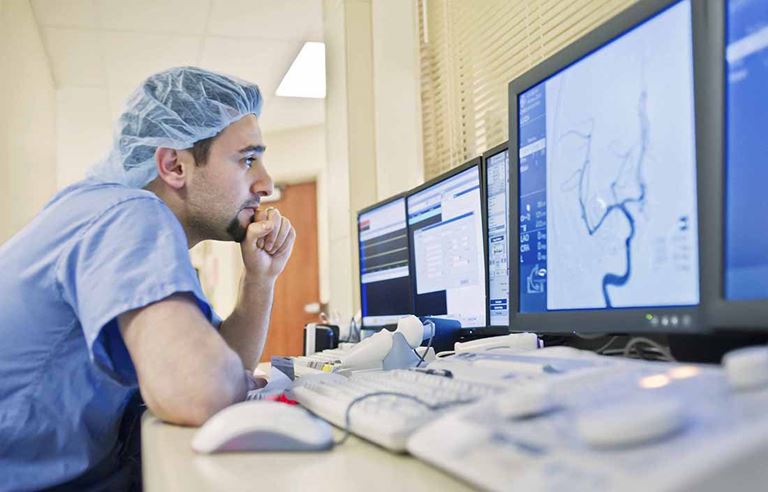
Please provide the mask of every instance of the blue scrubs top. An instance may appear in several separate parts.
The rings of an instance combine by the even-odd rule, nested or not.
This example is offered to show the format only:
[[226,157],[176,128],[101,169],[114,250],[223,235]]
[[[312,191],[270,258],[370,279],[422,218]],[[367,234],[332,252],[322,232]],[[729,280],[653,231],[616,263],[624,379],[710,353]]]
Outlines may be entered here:
[[104,460],[116,446],[118,429],[125,406],[138,390],[136,373],[117,326],[117,316],[180,292],[192,294],[208,319],[217,326],[219,321],[205,298],[189,256],[185,234],[177,218],[157,196],[148,191],[86,180],[60,191],[28,225],[0,247],[0,490],[37,489],[66,482],[85,473]]

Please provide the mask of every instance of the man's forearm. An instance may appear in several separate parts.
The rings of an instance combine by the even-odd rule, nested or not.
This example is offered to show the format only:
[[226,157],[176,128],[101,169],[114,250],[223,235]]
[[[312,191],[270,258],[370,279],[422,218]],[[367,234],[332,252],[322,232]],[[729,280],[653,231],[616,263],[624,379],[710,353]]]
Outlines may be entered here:
[[237,305],[232,313],[222,324],[220,333],[230,346],[241,358],[245,367],[249,369],[255,368],[261,357],[267,336],[274,294],[274,288],[275,280],[251,279],[245,274],[240,285],[240,294]]

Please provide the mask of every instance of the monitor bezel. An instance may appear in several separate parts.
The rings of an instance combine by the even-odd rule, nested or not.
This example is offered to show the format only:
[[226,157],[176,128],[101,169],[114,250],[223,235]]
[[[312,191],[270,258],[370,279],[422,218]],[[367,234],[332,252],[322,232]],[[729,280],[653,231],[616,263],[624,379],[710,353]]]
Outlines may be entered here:
[[[486,302],[487,312],[486,314],[487,326],[492,328],[499,327],[509,329],[509,315],[511,311],[511,306],[512,286],[510,283],[510,298],[508,301],[508,319],[506,325],[491,324],[490,295],[490,277],[489,260],[490,256],[489,245],[489,234],[488,225],[489,221],[488,214],[488,198],[487,194],[488,186],[487,163],[488,159],[504,151],[508,151],[508,141],[486,150],[482,155],[482,181],[484,193],[483,200],[483,214],[485,222],[484,233],[484,237],[486,280]],[[510,260],[509,256],[510,248],[509,238],[511,235],[511,230],[508,226],[507,243],[507,253],[508,271]],[[508,201],[511,193],[511,181],[510,183],[510,192],[507,197]],[[509,216],[507,220],[509,224]]]
[[[399,199],[406,199],[407,192],[402,192],[375,203],[359,210],[356,215],[356,226],[358,266],[358,278],[360,311],[360,328],[364,330],[379,330],[387,325],[365,325],[362,310],[363,305],[362,266],[362,259],[360,253],[361,244],[360,235],[360,217],[364,214],[389,204]],[[409,253],[409,288],[412,288],[412,279],[413,271],[410,263],[411,259],[410,250],[410,235],[408,234],[407,213],[407,202],[405,202],[406,224],[406,231],[407,235],[406,240]],[[413,292],[411,290],[409,312],[413,312],[415,307]]]
[[[702,316],[705,299],[703,286],[706,282],[705,272],[702,268],[705,258],[712,257],[708,246],[703,240],[706,228],[702,207],[702,193],[697,191],[697,200],[699,251],[699,304],[694,306],[633,308],[551,311],[539,313],[520,313],[519,260],[510,261],[510,286],[514,286],[516,295],[510,298],[510,332],[526,331],[555,334],[590,333],[700,333],[706,329]],[[509,110],[510,193],[510,228],[516,232],[510,234],[510,253],[519,258],[519,137],[517,125],[518,96],[539,83],[589,55],[623,34],[683,0],[646,0],[629,7],[586,35],[512,81],[508,84]],[[702,157],[708,149],[706,145],[706,123],[702,119],[707,102],[698,84],[700,61],[707,56],[706,29],[709,15],[704,2],[691,0],[694,94],[694,103],[696,146],[696,190],[702,190],[706,178],[702,176]],[[677,320],[677,326],[672,326],[672,320]]]
[[[409,201],[412,196],[420,192],[473,167],[477,165],[478,171],[481,205],[481,214],[482,230],[485,231],[487,222],[485,199],[485,190],[483,177],[482,156],[477,156],[429,180],[405,193],[406,197],[406,222],[408,231],[409,253],[409,260],[411,287],[414,315],[416,310],[415,306],[415,302],[417,294],[416,285],[415,260],[415,251],[412,245],[411,239],[412,235],[411,226],[408,220],[408,215]],[[484,297],[485,313],[486,317],[485,324],[477,327],[466,327],[462,326],[461,330],[474,330],[488,327],[488,292],[487,288],[488,280],[488,273],[486,268],[484,281],[482,283],[484,290]],[[483,256],[484,266],[487,266],[487,250],[486,239],[483,242]]]
[[768,299],[740,300],[730,300],[726,298],[725,283],[726,224],[725,217],[727,210],[727,137],[727,97],[728,85],[726,79],[728,75],[726,55],[727,43],[726,39],[728,18],[727,1],[715,0],[708,3],[712,19],[708,28],[712,36],[710,41],[715,60],[709,68],[707,83],[710,105],[712,109],[711,120],[712,135],[716,135],[709,144],[709,152],[719,159],[708,168],[709,178],[705,184],[707,195],[717,197],[706,204],[707,210],[713,219],[713,228],[706,240],[713,245],[711,260],[706,265],[713,281],[707,285],[706,295],[707,299],[706,318],[712,329],[719,331],[765,332],[768,328]]

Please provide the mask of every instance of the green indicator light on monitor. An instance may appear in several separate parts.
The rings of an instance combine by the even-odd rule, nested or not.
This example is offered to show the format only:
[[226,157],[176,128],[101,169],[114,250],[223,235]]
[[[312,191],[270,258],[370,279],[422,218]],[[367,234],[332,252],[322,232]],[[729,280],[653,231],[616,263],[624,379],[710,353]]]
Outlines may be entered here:
[[655,317],[651,314],[646,314],[645,317],[648,321],[650,321]]

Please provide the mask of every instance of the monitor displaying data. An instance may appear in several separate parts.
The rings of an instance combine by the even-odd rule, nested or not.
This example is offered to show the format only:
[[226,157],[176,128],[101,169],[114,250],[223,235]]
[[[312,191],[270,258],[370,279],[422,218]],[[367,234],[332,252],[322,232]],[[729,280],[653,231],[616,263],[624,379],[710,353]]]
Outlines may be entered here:
[[508,233],[509,207],[509,166],[508,149],[499,152],[486,157],[485,163],[486,183],[488,246],[488,288],[489,322],[490,326],[509,326],[509,276]]
[[405,198],[400,198],[362,212],[358,216],[358,232],[360,255],[360,277],[362,321],[364,327],[378,327],[397,323],[398,319],[413,312],[409,266],[408,236],[406,222]]
[[484,240],[481,201],[480,172],[478,164],[437,182],[428,187],[410,194],[407,202],[409,231],[412,244],[413,259],[415,312],[417,316],[439,316],[458,320],[463,327],[481,327],[486,325],[486,310]]
[[699,277],[692,28],[691,1],[677,2],[519,94],[517,101],[519,212],[519,312],[693,306],[699,304]]
[[768,182],[768,3],[764,0],[729,0],[726,4],[726,86],[725,111],[726,153],[725,240],[724,244],[725,298],[731,300],[768,299],[768,194],[765,187]]

